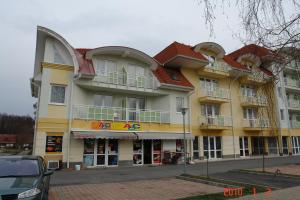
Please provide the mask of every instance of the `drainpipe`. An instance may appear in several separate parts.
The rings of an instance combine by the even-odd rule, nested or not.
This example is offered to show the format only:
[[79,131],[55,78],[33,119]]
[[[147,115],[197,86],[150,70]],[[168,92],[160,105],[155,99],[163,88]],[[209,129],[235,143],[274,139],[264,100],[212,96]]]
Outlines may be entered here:
[[230,109],[231,113],[232,127],[231,125],[232,133],[233,146],[234,154],[234,159],[236,159],[236,153],[235,144],[235,140],[234,136],[235,138],[233,123],[233,109],[232,102],[231,87],[232,83],[236,81],[239,77],[241,77],[242,72],[240,72],[234,79],[229,81],[229,86],[230,102]]
[[38,87],[38,98],[36,112],[35,118],[36,116],[35,123],[34,133],[33,144],[33,148],[32,155],[35,155],[36,139],[37,130],[38,126],[39,113],[40,101],[40,96],[41,86],[35,82],[34,81],[32,82],[33,84],[34,85]]
[[[187,97],[188,99],[188,103],[189,113],[188,117],[189,129],[190,134],[192,134],[192,125],[191,118],[192,120],[191,109],[191,97],[190,99],[191,95],[192,95],[196,92],[195,91],[194,89],[193,91],[189,92]],[[190,138],[190,147],[191,157],[190,161],[192,160],[192,156],[193,150],[192,140]]]
[[73,114],[73,85],[75,80],[81,77],[81,74],[78,75],[80,76],[74,76],[71,80],[71,86],[70,84],[71,88],[69,102],[69,114],[68,119],[69,117],[68,122],[68,129],[69,137],[67,149],[67,168],[70,168],[70,154],[71,138],[71,129]]

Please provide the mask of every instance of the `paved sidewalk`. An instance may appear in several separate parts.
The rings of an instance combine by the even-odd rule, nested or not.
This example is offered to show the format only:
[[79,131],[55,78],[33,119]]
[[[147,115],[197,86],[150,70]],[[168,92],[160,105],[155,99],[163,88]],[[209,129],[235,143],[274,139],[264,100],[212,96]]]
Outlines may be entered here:
[[49,198],[51,200],[97,200],[142,200],[167,200],[180,198],[204,194],[215,193],[223,192],[223,188],[192,182],[176,179],[162,179],[158,180],[136,181],[129,182],[115,183],[92,184],[75,185],[56,187],[50,187]]
[[269,194],[265,193],[261,193],[256,195],[256,198],[252,195],[247,196],[236,199],[237,200],[254,200],[252,199],[259,200],[295,200],[299,200],[300,198],[299,193],[300,189],[299,185],[298,187],[289,188],[280,190],[273,191]]

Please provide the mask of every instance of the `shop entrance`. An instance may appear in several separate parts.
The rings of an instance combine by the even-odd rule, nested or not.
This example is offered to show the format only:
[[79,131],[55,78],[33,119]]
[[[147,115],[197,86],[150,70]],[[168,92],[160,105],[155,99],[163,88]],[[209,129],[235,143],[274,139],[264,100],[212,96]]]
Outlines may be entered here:
[[252,155],[261,155],[263,154],[264,144],[264,138],[262,137],[252,137]]
[[144,160],[144,164],[152,164],[152,140],[145,140],[143,141],[144,143],[143,145],[144,149],[143,156]]

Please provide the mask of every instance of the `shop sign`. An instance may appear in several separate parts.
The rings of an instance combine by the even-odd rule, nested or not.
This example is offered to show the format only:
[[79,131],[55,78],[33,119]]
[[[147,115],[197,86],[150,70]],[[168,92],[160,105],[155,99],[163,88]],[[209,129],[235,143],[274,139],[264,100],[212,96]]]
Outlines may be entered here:
[[142,130],[142,128],[141,124],[137,123],[127,122],[108,122],[99,121],[95,122],[92,122],[91,127],[92,129],[103,130],[111,130],[128,131],[138,131]]

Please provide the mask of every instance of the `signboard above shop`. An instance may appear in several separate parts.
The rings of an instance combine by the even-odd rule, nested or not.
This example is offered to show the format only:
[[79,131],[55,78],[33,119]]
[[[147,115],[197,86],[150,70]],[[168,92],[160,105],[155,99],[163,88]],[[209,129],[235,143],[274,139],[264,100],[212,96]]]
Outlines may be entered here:
[[141,124],[136,122],[115,122],[99,121],[95,121],[91,123],[91,128],[94,130],[107,130],[124,131],[141,131],[143,130]]

